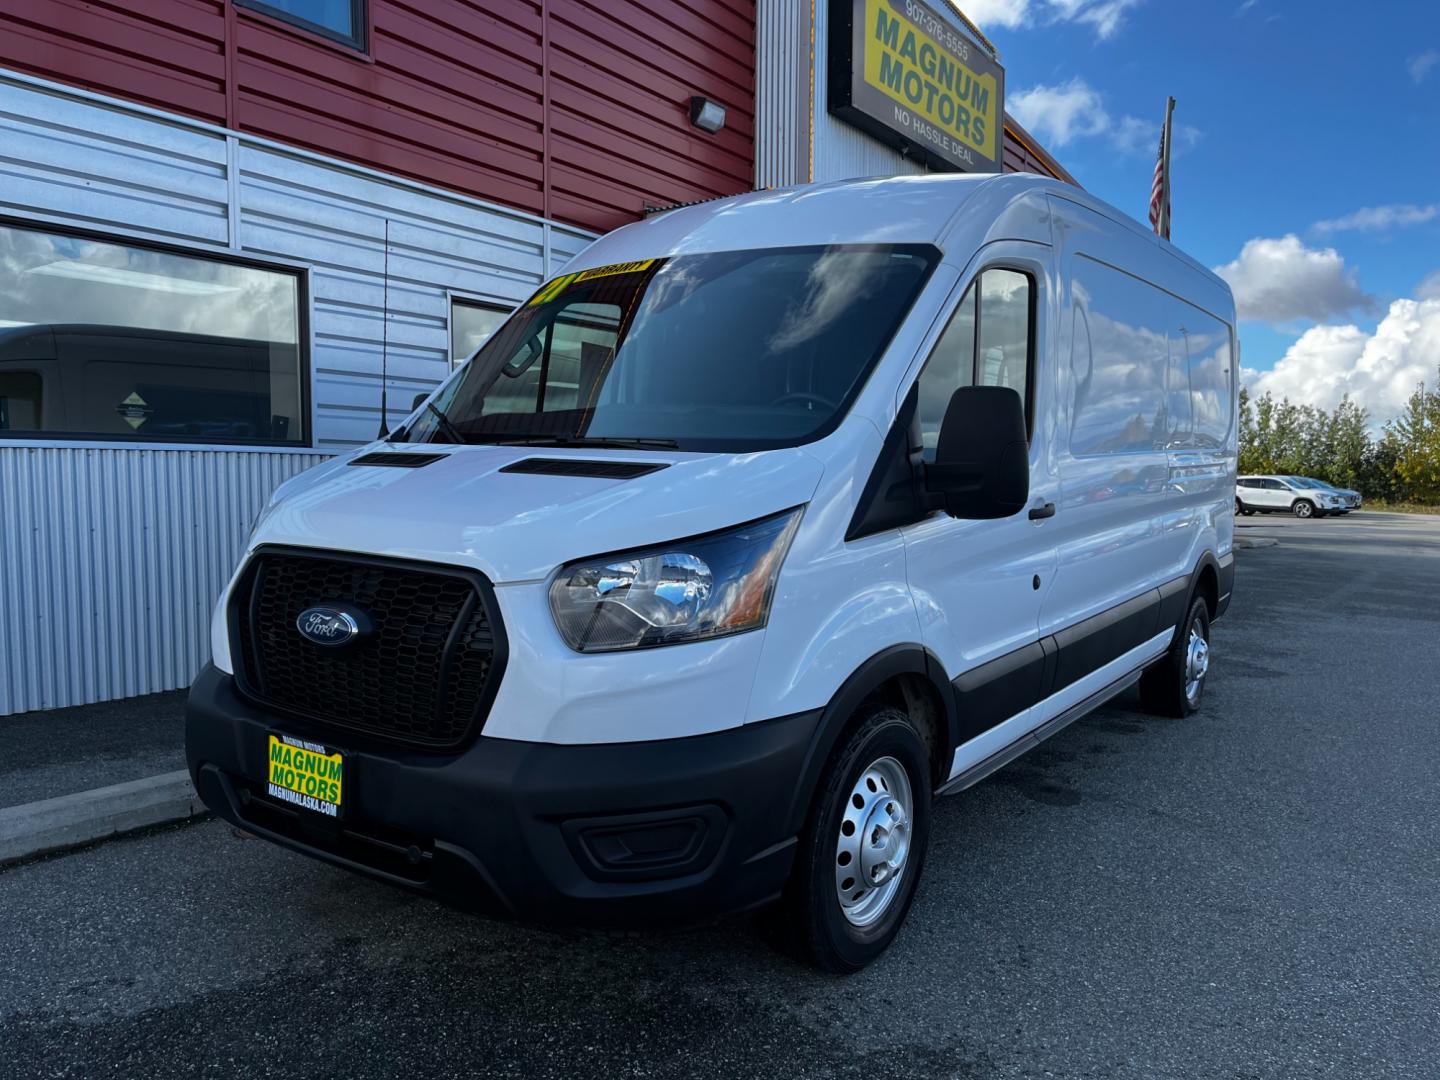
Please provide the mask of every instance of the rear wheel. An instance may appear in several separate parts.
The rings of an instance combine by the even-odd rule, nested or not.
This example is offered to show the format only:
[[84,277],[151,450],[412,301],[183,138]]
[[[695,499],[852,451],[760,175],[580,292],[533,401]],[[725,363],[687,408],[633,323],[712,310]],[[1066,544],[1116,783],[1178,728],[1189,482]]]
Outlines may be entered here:
[[1210,664],[1210,618],[1207,603],[1203,597],[1195,596],[1182,629],[1164,658],[1144,673],[1140,681],[1141,707],[1155,715],[1182,718],[1191,714],[1200,707]]
[[913,899],[923,865],[930,821],[930,765],[923,741],[905,712],[888,706],[871,706],[837,751],[817,791],[780,914],[787,941],[814,965],[838,973],[854,973],[878,957],[897,935]]
[[1301,499],[1296,501],[1292,506],[1292,512],[1295,517],[1305,519],[1312,517],[1315,513],[1315,507],[1313,503],[1308,500]]

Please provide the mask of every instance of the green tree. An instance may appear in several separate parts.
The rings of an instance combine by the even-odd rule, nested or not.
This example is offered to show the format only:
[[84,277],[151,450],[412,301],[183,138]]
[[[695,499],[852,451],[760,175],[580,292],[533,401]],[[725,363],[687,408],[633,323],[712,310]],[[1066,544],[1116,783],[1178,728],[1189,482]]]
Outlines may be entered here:
[[1341,487],[1356,487],[1360,482],[1366,456],[1372,445],[1368,431],[1369,415],[1367,410],[1351,401],[1347,394],[1328,419],[1329,431],[1328,437],[1329,471],[1321,477]]
[[1395,468],[1400,495],[1405,499],[1424,504],[1440,504],[1440,391],[1428,389],[1423,383],[1409,398],[1404,412],[1390,424],[1388,434],[1392,435],[1397,449]]

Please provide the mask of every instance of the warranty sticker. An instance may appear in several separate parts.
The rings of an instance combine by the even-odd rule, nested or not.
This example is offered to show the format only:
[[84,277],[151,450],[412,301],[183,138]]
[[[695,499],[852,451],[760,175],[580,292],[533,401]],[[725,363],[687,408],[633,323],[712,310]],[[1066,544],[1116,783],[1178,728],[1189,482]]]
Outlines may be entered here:
[[542,287],[528,302],[527,306],[537,306],[548,302],[556,298],[568,287],[605,277],[641,272],[649,269],[657,262],[654,258],[606,265],[574,273],[559,276]]

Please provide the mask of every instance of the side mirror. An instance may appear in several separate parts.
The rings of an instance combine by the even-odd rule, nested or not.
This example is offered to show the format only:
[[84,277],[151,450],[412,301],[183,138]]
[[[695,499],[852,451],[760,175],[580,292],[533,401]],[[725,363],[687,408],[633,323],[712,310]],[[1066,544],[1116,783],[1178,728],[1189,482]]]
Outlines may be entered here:
[[430,392],[420,392],[416,394],[412,402],[412,407],[411,411],[413,412],[421,408],[430,395]]
[[953,394],[943,418],[936,449],[936,461],[924,469],[924,485],[932,505],[959,519],[990,519],[1008,517],[1024,509],[1029,497],[1029,453],[1023,400],[1013,388],[993,386],[960,387]]

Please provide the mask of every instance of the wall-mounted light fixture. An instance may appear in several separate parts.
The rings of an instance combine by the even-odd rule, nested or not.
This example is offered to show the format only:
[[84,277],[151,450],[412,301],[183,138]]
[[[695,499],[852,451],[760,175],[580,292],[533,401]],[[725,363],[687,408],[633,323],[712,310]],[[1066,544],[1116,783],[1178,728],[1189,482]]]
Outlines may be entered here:
[[690,98],[690,121],[692,125],[710,134],[718,133],[725,124],[726,110],[723,105],[699,95]]

